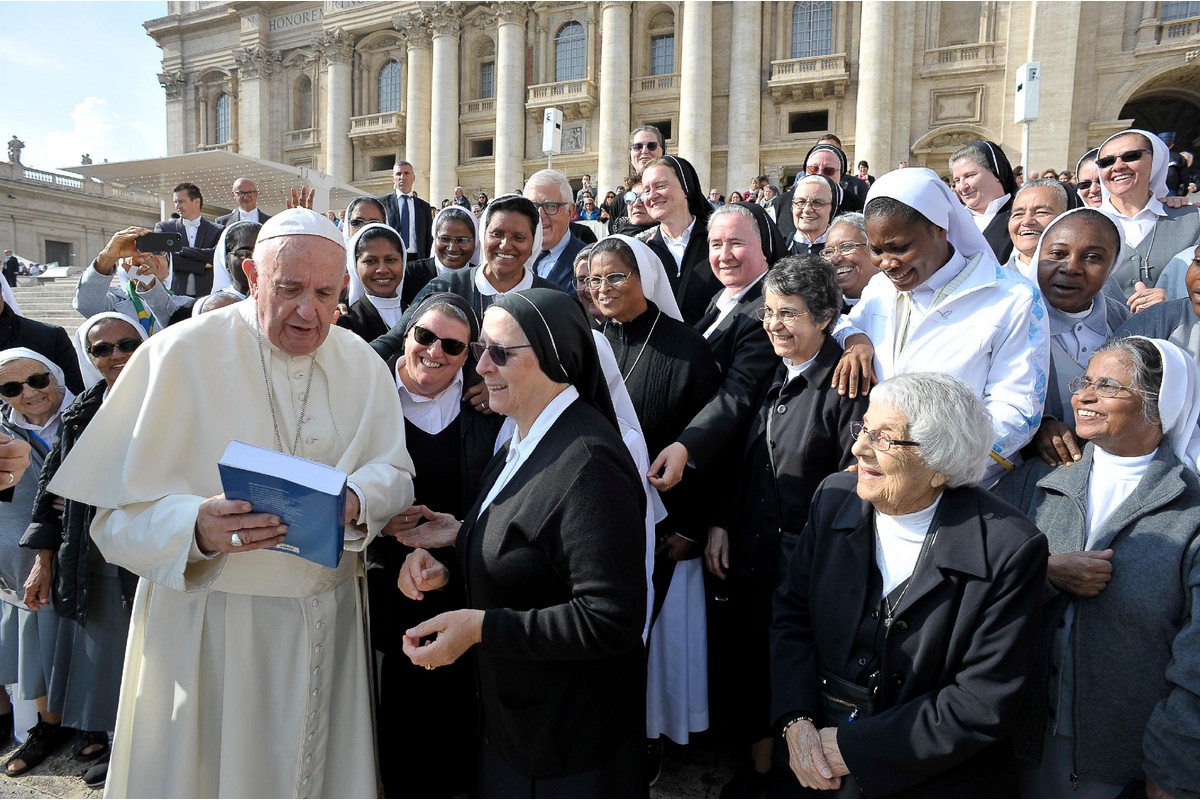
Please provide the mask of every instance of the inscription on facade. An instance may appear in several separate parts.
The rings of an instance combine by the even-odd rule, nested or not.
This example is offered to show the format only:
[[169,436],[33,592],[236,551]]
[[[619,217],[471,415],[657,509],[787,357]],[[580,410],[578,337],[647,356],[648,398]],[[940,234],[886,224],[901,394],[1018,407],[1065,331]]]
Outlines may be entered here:
[[315,8],[272,17],[268,20],[268,32],[277,32],[320,23],[323,15],[321,8]]

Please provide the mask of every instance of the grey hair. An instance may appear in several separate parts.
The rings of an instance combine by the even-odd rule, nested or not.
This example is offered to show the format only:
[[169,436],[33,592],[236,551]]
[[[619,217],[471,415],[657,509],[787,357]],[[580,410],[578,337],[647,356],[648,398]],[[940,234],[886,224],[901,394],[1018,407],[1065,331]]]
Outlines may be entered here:
[[411,168],[415,171],[415,166],[411,162],[401,159],[397,159],[394,164],[393,170],[397,167],[403,166],[407,166]]
[[1068,207],[1069,203],[1068,193],[1063,183],[1056,179],[1046,179],[1040,178],[1034,180],[1026,181],[1018,190],[1014,196],[1014,200],[1027,190],[1038,188],[1049,188],[1053,190],[1061,208],[1065,211]]
[[573,266],[577,267],[581,261],[588,260],[590,265],[590,257],[592,252],[596,245],[594,244],[589,244],[582,248],[576,255],[573,261]]
[[899,375],[880,383],[871,393],[871,407],[877,403],[895,408],[907,417],[908,425],[905,437],[921,443],[916,452],[928,467],[946,476],[950,488],[977,484],[982,478],[988,465],[995,433],[990,416],[978,395],[959,379],[941,373],[918,372]]
[[750,210],[735,203],[728,203],[714,210],[708,221],[709,230],[711,229],[715,220],[722,216],[736,216],[745,218],[749,220],[757,241],[762,245],[762,235],[759,229],[758,220]]
[[414,324],[429,314],[436,311],[463,323],[467,325],[469,332],[472,326],[466,315],[461,308],[455,306],[449,303],[439,301],[432,304],[424,310],[418,320],[414,320]]
[[949,157],[948,167],[952,169],[955,162],[962,160],[967,160],[985,169],[995,176],[995,170],[990,161],[986,146],[981,142],[974,142],[958,149]]
[[643,125],[633,129],[630,133],[629,140],[629,145],[632,146],[637,133],[643,131],[647,131],[655,135],[658,141],[659,147],[662,155],[666,153],[665,139],[660,129],[653,125]]
[[523,194],[529,192],[531,187],[539,185],[553,185],[558,187],[561,194],[562,201],[568,203],[573,202],[574,192],[567,177],[562,172],[551,169],[543,169],[531,175],[524,185]]
[[1110,340],[1094,352],[1092,358],[1105,353],[1119,354],[1125,358],[1129,367],[1133,387],[1141,390],[1142,408],[1143,417],[1147,423],[1158,426],[1161,432],[1161,419],[1158,403],[1158,397],[1162,387],[1163,373],[1163,363],[1161,354],[1149,339],[1140,337],[1132,337]]
[[790,255],[780,260],[767,273],[763,283],[764,290],[778,296],[792,296],[800,298],[814,323],[830,322],[827,333],[840,316],[843,300],[842,293],[836,282],[833,266],[821,256],[811,254],[803,256]]
[[829,230],[838,225],[844,224],[852,227],[858,230],[866,239],[867,233],[866,234],[865,216],[859,212],[846,212],[835,217],[831,222],[829,226]]

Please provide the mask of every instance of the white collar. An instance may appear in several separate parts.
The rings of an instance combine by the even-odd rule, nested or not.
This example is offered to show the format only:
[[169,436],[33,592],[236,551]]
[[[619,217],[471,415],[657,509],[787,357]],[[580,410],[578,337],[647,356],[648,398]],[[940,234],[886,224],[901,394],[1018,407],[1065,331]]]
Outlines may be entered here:
[[690,222],[678,239],[669,236],[665,228],[660,223],[659,229],[665,243],[669,246],[686,246],[690,240],[697,218],[693,216]]
[[506,292],[501,292],[490,283],[484,273],[484,266],[476,267],[475,284],[476,288],[483,296],[502,296],[510,293],[532,288],[533,285],[534,275],[528,268],[525,268],[523,277],[514,287]]
[[818,349],[818,353],[813,355],[811,358],[800,364],[795,364],[785,357],[783,363],[787,371],[787,382],[789,383],[796,378],[806,373],[812,366],[816,360],[819,353]]
[[514,432],[509,444],[509,450],[506,461],[518,458],[522,461],[526,460],[560,416],[579,396],[577,389],[570,384],[565,389],[552,399],[537,417],[526,436],[522,438],[518,427]]
[[1011,195],[1006,193],[990,202],[982,212],[976,212],[967,207],[967,211],[974,216],[979,217],[993,217],[1003,206],[1010,199]]
[[1118,210],[1111,202],[1111,197],[1103,201],[1099,209],[1100,210],[1121,219],[1131,220],[1135,220],[1145,215],[1165,217],[1167,214],[1163,204],[1156,198],[1151,196],[1149,200],[1144,207],[1132,216],[1127,216]]
[[199,227],[203,217],[198,216],[196,219],[190,220],[181,217],[180,221],[184,226],[189,227]]

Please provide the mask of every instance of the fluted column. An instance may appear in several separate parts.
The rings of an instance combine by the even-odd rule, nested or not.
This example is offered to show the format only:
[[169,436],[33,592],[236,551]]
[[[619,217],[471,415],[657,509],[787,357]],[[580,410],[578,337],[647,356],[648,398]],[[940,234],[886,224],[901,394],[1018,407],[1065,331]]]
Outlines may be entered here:
[[273,126],[269,105],[269,90],[265,85],[278,70],[282,57],[280,50],[269,50],[257,43],[248,47],[235,49],[232,54],[238,66],[239,84],[239,103],[238,152],[249,156],[271,160],[274,156],[270,148],[277,126]]
[[630,55],[631,3],[608,0],[602,6],[599,106],[598,169],[596,184],[602,193],[613,189],[624,181],[630,168],[626,134],[631,129],[630,114],[631,61]]
[[728,111],[728,145],[726,179],[725,186],[731,188],[745,186],[749,179],[759,175],[759,159],[761,112],[760,70],[762,47],[762,4],[755,2],[732,3],[731,47]]
[[348,182],[352,180],[352,152],[349,136],[351,116],[353,112],[351,70],[351,60],[353,56],[353,39],[338,27],[324,33],[316,44],[327,64],[327,91],[325,156],[326,172],[338,181]]
[[429,183],[431,200],[452,196],[457,182],[457,166],[459,162],[459,112],[460,104],[459,49],[462,13],[458,6],[447,2],[439,5],[429,14],[433,37],[433,87],[431,109],[432,130],[437,132],[432,139],[430,148]]
[[892,132],[890,116],[885,110],[892,107],[891,98],[892,72],[894,68],[892,36],[895,22],[893,4],[885,0],[863,0],[860,7],[859,76],[857,82],[857,90],[854,163],[863,159],[871,163],[874,174],[881,175],[895,167],[896,157],[893,151]]
[[[679,5],[683,15],[681,43],[682,47],[678,145],[678,154],[691,162],[696,169],[702,187],[708,187],[710,177],[712,86],[712,5],[708,2],[692,2]],[[734,50],[745,45],[734,40]]]
[[431,110],[431,35],[428,18],[423,12],[413,12],[406,15],[400,26],[401,35],[407,46],[407,75],[405,143],[403,158],[413,164],[416,175],[414,186],[416,193],[436,206],[438,201],[429,192]]
[[495,195],[518,190],[524,185],[523,164],[525,145],[525,90],[524,48],[527,7],[522,3],[504,2],[494,4],[498,28],[496,82]]

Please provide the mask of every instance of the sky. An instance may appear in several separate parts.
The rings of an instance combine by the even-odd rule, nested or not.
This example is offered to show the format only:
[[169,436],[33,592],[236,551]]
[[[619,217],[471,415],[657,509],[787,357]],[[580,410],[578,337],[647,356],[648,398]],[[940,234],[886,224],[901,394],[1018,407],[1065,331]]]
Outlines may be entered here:
[[166,156],[165,94],[156,77],[161,70],[161,51],[141,26],[144,21],[166,15],[166,2],[18,2],[0,0],[0,143],[15,135],[27,145],[20,156],[23,165],[44,169],[56,169],[78,165],[85,152],[97,163]]

